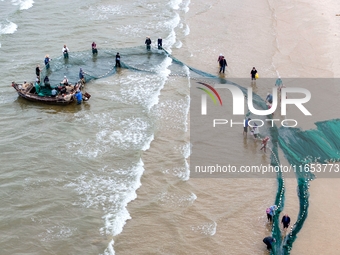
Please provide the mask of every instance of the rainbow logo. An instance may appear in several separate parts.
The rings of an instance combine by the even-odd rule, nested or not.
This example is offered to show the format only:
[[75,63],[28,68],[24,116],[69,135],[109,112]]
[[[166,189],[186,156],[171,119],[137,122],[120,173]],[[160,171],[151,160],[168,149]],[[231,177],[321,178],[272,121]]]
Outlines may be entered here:
[[210,92],[209,90],[204,88],[198,87],[197,88],[204,91],[204,92],[208,94],[216,106],[217,102],[217,101],[214,95],[212,94],[214,93],[218,99],[221,106],[222,106],[222,101],[217,91],[210,85],[206,84],[202,82],[196,82],[198,83],[205,86],[211,90]]

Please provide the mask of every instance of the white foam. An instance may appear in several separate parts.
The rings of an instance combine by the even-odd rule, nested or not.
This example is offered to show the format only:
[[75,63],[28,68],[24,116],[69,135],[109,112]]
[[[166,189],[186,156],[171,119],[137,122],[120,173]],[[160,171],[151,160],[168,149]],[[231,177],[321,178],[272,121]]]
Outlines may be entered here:
[[81,205],[86,208],[95,208],[103,210],[103,226],[100,230],[101,235],[110,235],[115,236],[122,232],[124,226],[127,220],[131,218],[126,208],[127,204],[137,197],[136,191],[141,185],[140,179],[144,171],[143,163],[141,159],[128,169],[110,169],[109,167],[105,167],[97,171],[86,172],[66,186],[73,187],[79,193],[80,201],[74,203],[77,205]]
[[187,125],[188,110],[190,106],[189,96],[185,96],[185,97],[178,100],[169,99],[163,101],[156,106],[153,110],[153,114],[159,119],[164,121],[159,122],[159,126],[163,129],[181,130],[186,132],[188,128]]
[[99,157],[107,153],[111,153],[115,150],[119,149],[126,150],[147,150],[149,147],[151,142],[154,138],[153,134],[151,131],[152,126],[149,122],[149,119],[145,119],[145,117],[138,117],[120,118],[112,112],[95,114],[90,114],[83,112],[76,113],[76,120],[85,125],[86,126],[93,126],[93,132],[96,132],[94,136],[89,137],[83,140],[75,140],[67,144],[67,148],[73,155],[82,156],[89,158],[94,158]]
[[174,9],[174,10],[178,10],[180,7],[181,2],[182,4],[182,0],[171,0],[169,3],[170,7]]
[[167,206],[171,208],[182,207],[188,207],[192,205],[193,203],[197,198],[197,196],[193,193],[183,195],[183,194],[174,193],[166,192],[162,192],[159,196],[159,198],[158,199],[161,205]]
[[108,20],[110,17],[111,16],[126,15],[127,13],[122,10],[122,6],[118,5],[100,5],[95,7],[91,6],[86,12],[87,17],[88,16],[90,20]]
[[104,252],[104,254],[102,255],[115,255],[115,252],[113,248],[114,244],[113,238],[108,245],[108,246]]
[[183,2],[183,7],[182,8],[186,14],[189,10],[189,6],[191,1],[189,0],[185,2]]
[[210,222],[204,223],[200,225],[191,227],[192,231],[197,232],[202,234],[211,236],[215,235],[216,231],[217,224],[214,220],[213,222]]
[[34,1],[32,0],[13,0],[11,1],[13,5],[19,5],[19,9],[21,10],[25,10],[31,8],[33,5]]
[[145,108],[149,111],[154,105],[158,104],[158,98],[160,94],[161,89],[163,88],[168,75],[170,72],[167,68],[172,62],[172,58],[165,58],[163,62],[153,70],[158,75],[152,74],[147,74],[135,73],[130,75],[126,78],[122,78],[120,82],[120,93],[113,91],[111,98],[120,102],[133,105],[140,105]]
[[186,36],[190,34],[190,29],[188,25],[187,24],[184,30],[184,35]]
[[175,45],[173,45],[177,48],[181,48],[183,44],[181,41],[177,41]]
[[173,28],[165,40],[168,52],[171,54],[172,53],[171,46],[175,44],[176,42],[176,34],[174,29],[178,26],[181,26],[182,23],[180,22],[181,20],[179,14],[176,13],[175,17],[170,21],[168,26]]
[[58,224],[58,225],[47,228],[46,230],[38,235],[40,239],[40,241],[46,242],[58,240],[65,240],[72,236],[75,231],[76,233],[77,229],[78,228],[73,228],[65,226],[61,224]]
[[3,34],[12,34],[16,31],[18,26],[14,23],[7,20],[7,24],[0,24],[0,35]]

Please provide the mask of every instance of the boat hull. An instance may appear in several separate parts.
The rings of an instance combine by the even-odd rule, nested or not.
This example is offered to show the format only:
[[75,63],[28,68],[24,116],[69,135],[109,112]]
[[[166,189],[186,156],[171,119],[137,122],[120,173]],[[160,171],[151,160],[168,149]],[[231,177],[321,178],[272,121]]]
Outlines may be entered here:
[[32,90],[33,84],[30,84],[25,88],[23,84],[12,83],[12,87],[16,90],[19,96],[29,101],[36,102],[38,102],[53,105],[68,105],[76,101],[73,94],[64,96],[60,95],[56,96],[57,97],[47,96],[39,96],[38,94],[34,93],[30,93],[31,88]]

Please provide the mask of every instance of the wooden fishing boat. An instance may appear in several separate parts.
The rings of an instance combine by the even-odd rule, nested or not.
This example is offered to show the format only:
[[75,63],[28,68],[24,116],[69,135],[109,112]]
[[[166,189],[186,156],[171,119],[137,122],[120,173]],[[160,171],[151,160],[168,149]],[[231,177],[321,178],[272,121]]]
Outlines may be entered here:
[[[51,89],[46,88],[42,88],[45,89],[45,93],[40,92],[42,91],[37,91],[39,87],[38,87],[32,83],[26,83],[20,84],[13,82],[12,81],[12,86],[17,92],[19,96],[27,100],[36,102],[40,102],[48,104],[59,105],[68,105],[76,101],[75,99],[76,89],[78,84],[75,85],[77,86],[71,85],[65,87],[67,87],[66,92],[62,94],[58,93],[56,96],[52,96],[50,92],[51,92]],[[86,101],[92,96],[86,92],[86,93],[83,94],[83,100]]]

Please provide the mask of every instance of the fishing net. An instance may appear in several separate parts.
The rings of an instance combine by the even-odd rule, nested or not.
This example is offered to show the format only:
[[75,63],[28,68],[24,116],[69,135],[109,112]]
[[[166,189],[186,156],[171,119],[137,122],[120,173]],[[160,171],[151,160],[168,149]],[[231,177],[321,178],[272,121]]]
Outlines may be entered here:
[[[290,164],[306,166],[312,162],[326,162],[339,160],[340,138],[340,119],[321,122],[316,122],[317,130],[312,130],[302,131],[296,128],[286,128],[274,126],[264,128],[263,136],[270,136],[272,143],[270,162],[272,166],[279,166],[280,163],[278,155],[279,145]],[[107,77],[113,75],[117,72],[115,58],[118,50],[108,49],[98,49],[98,54],[93,55],[91,51],[77,52],[70,52],[67,60],[62,56],[54,58],[50,63],[50,69],[44,68],[41,73],[42,81],[47,74],[52,86],[58,85],[66,75],[70,82],[75,83],[79,80],[79,71],[81,67],[84,72],[86,82],[96,79]],[[134,71],[158,73],[164,59],[171,58],[172,64],[167,68],[171,70],[171,75],[186,76],[190,75],[190,79],[200,81],[208,78],[208,83],[231,84],[239,87],[246,97],[247,93],[246,88],[228,80],[222,78],[185,65],[185,64],[164,50],[156,49],[147,50],[143,46],[121,49],[119,49],[121,60],[121,68]],[[272,236],[277,240],[272,250],[271,254],[290,254],[293,244],[307,217],[309,202],[309,181],[315,178],[313,174],[305,170],[296,172],[298,196],[300,209],[297,220],[293,226],[289,234],[282,239],[279,216],[282,211],[284,206],[285,192],[284,177],[281,171],[277,172],[277,190],[274,203],[277,207],[276,213],[273,218]],[[259,109],[268,109],[265,101],[258,95],[253,92],[253,104]],[[251,116],[258,119],[265,118],[262,116]],[[247,117],[252,115],[248,109],[246,116]]]

